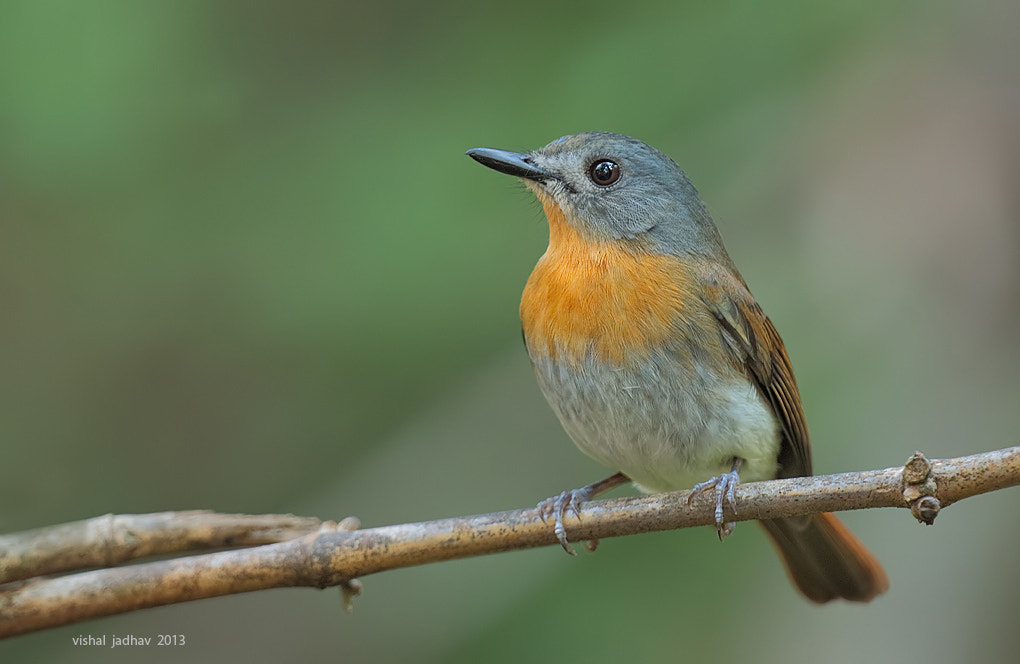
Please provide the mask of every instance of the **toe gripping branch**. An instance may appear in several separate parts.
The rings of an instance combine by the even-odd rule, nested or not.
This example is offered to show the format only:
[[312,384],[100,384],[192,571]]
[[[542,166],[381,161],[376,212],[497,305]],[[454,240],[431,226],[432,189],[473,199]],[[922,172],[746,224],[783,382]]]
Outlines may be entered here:
[[[554,532],[563,549],[570,555],[577,555],[568,540],[563,520],[569,509],[579,519],[581,504],[604,492],[628,481],[628,477],[622,473],[617,473],[612,476],[579,489],[568,490],[540,502],[537,506],[541,519],[546,523],[550,517],[554,519]],[[585,546],[590,551],[594,551],[598,544],[598,540],[589,540]]]
[[714,489],[716,501],[714,516],[715,516],[716,528],[720,541],[732,533],[735,527],[735,522],[726,522],[724,518],[724,504],[728,503],[732,511],[736,515],[735,494],[735,488],[740,482],[738,470],[742,464],[742,458],[733,458],[731,470],[697,484],[693,487],[687,501],[689,506],[695,497]]

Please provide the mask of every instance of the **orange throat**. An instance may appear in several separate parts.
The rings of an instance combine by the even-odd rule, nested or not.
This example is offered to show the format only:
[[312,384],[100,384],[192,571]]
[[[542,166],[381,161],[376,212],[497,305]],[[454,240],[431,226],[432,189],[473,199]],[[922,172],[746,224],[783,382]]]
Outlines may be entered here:
[[647,252],[634,240],[592,239],[569,222],[560,208],[552,199],[539,192],[550,229],[549,247],[537,264],[524,289],[520,310],[524,333],[530,354],[566,361],[577,366],[590,353],[602,361],[620,364],[646,356],[653,348],[662,347],[675,335],[675,323],[682,314],[692,289],[689,272],[676,257]]

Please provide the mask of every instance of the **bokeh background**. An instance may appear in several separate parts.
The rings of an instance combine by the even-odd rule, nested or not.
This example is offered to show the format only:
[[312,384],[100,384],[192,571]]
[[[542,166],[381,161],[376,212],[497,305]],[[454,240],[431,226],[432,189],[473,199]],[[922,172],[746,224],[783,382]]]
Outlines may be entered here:
[[[635,135],[675,157],[700,189],[745,277],[783,334],[797,371],[815,444],[817,473],[898,466],[917,448],[936,458],[1013,446],[1020,430],[1020,46],[1017,2],[532,2],[5,2],[0,18],[0,531],[13,531],[103,514],[198,508],[255,513],[291,512],[330,519],[355,514],[370,526],[521,507],[606,474],[572,447],[535,387],[519,336],[518,295],[547,238],[544,218],[524,187],[463,157],[470,146],[529,150],[565,134],[598,128]],[[304,661],[324,657],[353,662],[676,661],[1015,661],[1020,535],[1016,489],[959,503],[927,529],[899,509],[853,513],[845,518],[887,565],[890,593],[869,606],[811,606],[794,593],[762,532],[748,524],[722,545],[708,528],[607,540],[596,554],[570,559],[554,547],[368,576],[353,614],[343,614],[337,591],[282,590],[165,607],[0,642],[2,661]],[[72,646],[73,635],[186,634],[184,649],[113,650]]]

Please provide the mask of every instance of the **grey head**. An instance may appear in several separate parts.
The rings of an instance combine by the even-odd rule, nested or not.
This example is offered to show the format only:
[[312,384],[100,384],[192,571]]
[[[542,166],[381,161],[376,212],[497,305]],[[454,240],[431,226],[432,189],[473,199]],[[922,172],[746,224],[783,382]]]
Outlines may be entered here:
[[675,162],[651,146],[628,136],[603,132],[587,132],[563,137],[537,150],[524,154],[486,148],[475,148],[466,152],[472,158],[497,171],[523,178],[545,203],[547,197],[558,205],[566,220],[592,240],[638,240],[648,249],[659,253],[725,256],[718,233],[695,188]]

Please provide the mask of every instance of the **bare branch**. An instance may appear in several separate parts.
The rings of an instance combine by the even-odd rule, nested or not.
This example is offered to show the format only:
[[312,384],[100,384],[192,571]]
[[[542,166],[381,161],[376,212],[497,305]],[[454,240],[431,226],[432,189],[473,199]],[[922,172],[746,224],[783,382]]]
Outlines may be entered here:
[[113,566],[142,557],[207,549],[257,545],[286,541],[317,530],[323,524],[319,519],[289,515],[234,515],[218,514],[207,511],[189,511],[132,515],[107,515],[70,523],[7,535],[0,535],[0,584],[21,579],[69,571]]
[[[535,508],[482,515],[351,531],[354,523],[326,524],[317,532],[276,544],[76,574],[59,578],[22,581],[0,586],[0,638],[137,609],[275,587],[325,587],[342,585],[350,595],[357,592],[356,577],[391,569],[557,543],[551,525],[543,523]],[[931,462],[918,453],[903,467],[881,470],[743,484],[736,487],[736,513],[726,512],[727,521],[768,519],[802,514],[882,507],[910,507],[916,518],[930,524],[942,507],[974,495],[1020,484],[1020,446],[982,454]],[[698,495],[688,507],[688,491],[594,502],[583,505],[580,517],[564,520],[570,541],[598,539],[645,532],[714,524],[712,497]],[[0,561],[18,557],[17,552],[3,552]]]

